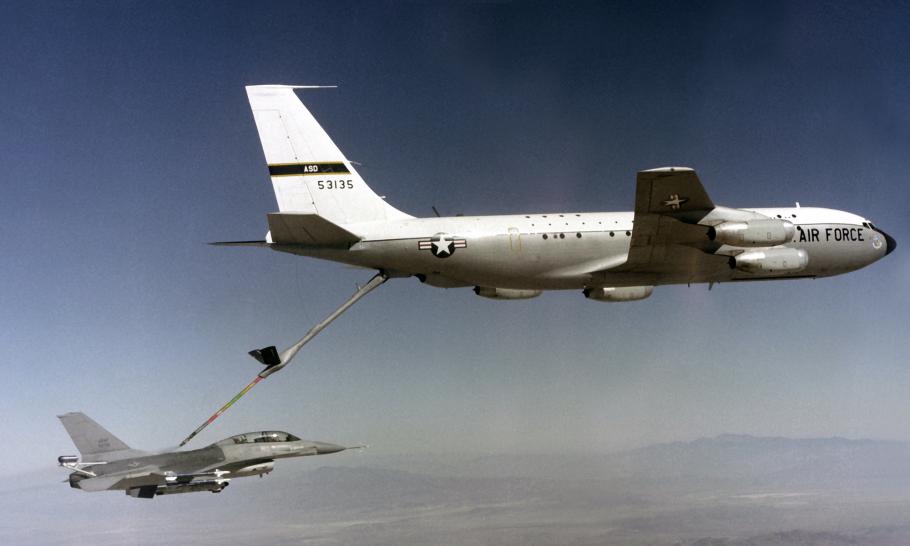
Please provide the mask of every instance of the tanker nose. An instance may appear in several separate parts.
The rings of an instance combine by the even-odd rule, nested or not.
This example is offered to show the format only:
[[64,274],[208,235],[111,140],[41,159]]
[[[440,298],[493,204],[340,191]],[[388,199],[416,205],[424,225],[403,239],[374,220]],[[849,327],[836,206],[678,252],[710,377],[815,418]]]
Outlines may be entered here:
[[885,255],[888,255],[896,249],[897,244],[895,239],[883,231],[879,230],[880,233],[884,236],[886,243],[886,251]]

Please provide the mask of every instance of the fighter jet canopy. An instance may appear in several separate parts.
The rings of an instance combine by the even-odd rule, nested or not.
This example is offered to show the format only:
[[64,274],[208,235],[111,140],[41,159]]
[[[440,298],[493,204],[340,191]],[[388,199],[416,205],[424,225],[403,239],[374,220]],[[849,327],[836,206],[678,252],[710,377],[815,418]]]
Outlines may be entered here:
[[252,432],[236,435],[217,442],[216,445],[228,445],[257,443],[274,443],[300,441],[301,439],[287,432],[277,431],[261,431],[257,432]]

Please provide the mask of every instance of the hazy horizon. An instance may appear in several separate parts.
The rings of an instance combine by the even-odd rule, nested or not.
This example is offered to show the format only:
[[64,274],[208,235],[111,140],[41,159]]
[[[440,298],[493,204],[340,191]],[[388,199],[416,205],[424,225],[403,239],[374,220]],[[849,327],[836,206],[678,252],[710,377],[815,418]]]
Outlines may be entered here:
[[[909,441],[910,386],[907,273],[910,269],[910,191],[904,179],[910,170],[910,53],[905,37],[910,11],[905,3],[732,2],[492,3],[302,2],[247,3],[10,2],[0,6],[4,77],[0,79],[0,155],[4,168],[0,260],[3,366],[0,472],[6,477],[43,469],[74,448],[55,415],[82,410],[135,448],[153,450],[175,445],[252,379],[261,368],[246,352],[266,345],[289,346],[373,273],[261,249],[212,247],[210,241],[261,239],[276,203],[243,86],[266,83],[337,85],[338,89],[301,91],[300,96],[370,185],[399,209],[418,216],[465,214],[632,210],[636,171],[668,165],[693,166],[714,202],[730,207],[815,206],[846,210],[869,218],[898,241],[896,252],[858,272],[819,280],[657,287],[649,300],[623,304],[592,303],[578,291],[549,292],[534,300],[503,302],[479,298],[468,289],[435,290],[412,279],[394,279],[369,295],[307,346],[290,367],[264,381],[188,445],[194,449],[240,432],[279,429],[312,440],[373,446],[357,457],[382,457],[405,453],[601,453],[728,433],[775,437],[838,437]],[[53,494],[81,513],[112,505],[56,482]],[[112,494],[135,519],[142,509]],[[41,519],[38,494],[28,499]],[[191,494],[171,506],[192,506]]]
[[[726,544],[825,546],[840,544],[879,546],[904,544],[910,531],[910,443],[832,439],[812,440],[728,436],[673,444],[661,444],[613,455],[469,455],[453,453],[441,457],[412,454],[404,458],[348,453],[280,461],[267,477],[236,480],[220,494],[177,495],[147,500],[132,499],[119,492],[90,494],[70,489],[61,495],[51,468],[0,482],[1,538],[10,543],[165,544],[176,542],[203,544],[243,544],[252,539],[268,543],[365,544],[628,544],[667,545]],[[84,518],[103,513],[88,526]]]

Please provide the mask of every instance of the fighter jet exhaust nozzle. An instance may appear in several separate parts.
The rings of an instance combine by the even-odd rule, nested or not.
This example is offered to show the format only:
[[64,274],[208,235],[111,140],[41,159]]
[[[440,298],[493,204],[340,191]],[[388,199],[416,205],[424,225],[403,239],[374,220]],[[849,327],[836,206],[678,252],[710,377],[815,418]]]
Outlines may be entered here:
[[707,233],[708,239],[722,244],[745,247],[766,246],[774,246],[791,241],[795,233],[795,226],[790,221],[778,219],[768,219],[766,220],[755,220],[747,222],[724,222],[716,226],[709,227]]
[[71,488],[81,489],[79,482],[87,478],[87,476],[80,474],[76,472],[72,472],[68,478],[68,482]]

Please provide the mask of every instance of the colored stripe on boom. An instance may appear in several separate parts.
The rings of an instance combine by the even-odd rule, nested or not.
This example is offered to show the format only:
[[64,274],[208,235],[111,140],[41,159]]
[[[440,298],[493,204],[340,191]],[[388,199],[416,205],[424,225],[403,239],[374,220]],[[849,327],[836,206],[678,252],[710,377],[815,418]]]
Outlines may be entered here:
[[227,403],[218,410],[205,422],[184,439],[179,445],[179,448],[183,446],[214,421],[232,405],[250,390],[259,382],[264,378],[257,375],[250,383]]

